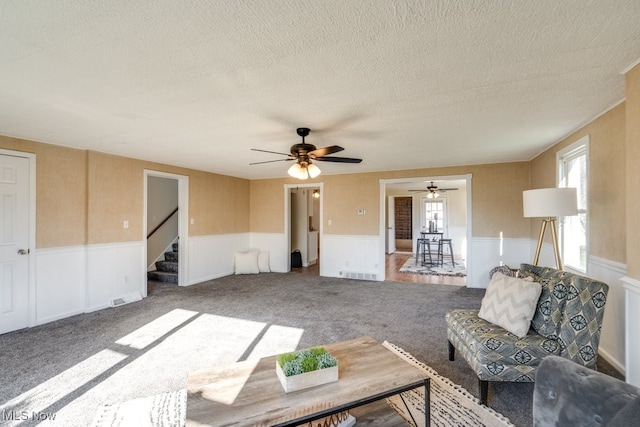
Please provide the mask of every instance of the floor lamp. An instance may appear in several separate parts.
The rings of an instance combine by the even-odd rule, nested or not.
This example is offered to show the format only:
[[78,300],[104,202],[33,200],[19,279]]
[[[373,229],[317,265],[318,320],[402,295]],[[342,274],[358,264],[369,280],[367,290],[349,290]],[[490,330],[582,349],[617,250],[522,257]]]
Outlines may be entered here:
[[556,227],[556,217],[577,215],[577,192],[576,188],[545,188],[543,189],[527,190],[523,192],[523,205],[524,217],[539,217],[543,218],[536,251],[533,264],[537,266],[539,259],[545,232],[548,225],[550,226],[552,235],[553,246],[555,254],[557,269],[562,271],[563,267],[558,242]]

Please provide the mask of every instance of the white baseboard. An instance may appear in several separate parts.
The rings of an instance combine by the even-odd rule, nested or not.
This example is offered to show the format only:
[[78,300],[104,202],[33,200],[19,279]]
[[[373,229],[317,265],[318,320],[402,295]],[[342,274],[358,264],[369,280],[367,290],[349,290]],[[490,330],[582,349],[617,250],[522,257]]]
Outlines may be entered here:
[[87,311],[83,309],[78,309],[80,310],[74,310],[57,314],[57,315],[52,316],[38,319],[35,326],[44,324],[59,320],[76,315],[85,313]]

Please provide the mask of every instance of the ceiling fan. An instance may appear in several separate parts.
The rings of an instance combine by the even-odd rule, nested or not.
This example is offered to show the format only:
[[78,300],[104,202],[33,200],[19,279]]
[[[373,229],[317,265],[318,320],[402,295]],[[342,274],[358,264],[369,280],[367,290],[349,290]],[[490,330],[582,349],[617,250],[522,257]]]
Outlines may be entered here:
[[296,130],[298,135],[302,138],[302,142],[291,146],[289,154],[259,149],[250,149],[256,151],[288,156],[284,159],[274,160],[250,163],[250,165],[260,164],[281,161],[289,161],[296,160],[295,164],[289,168],[288,173],[291,176],[302,180],[317,177],[321,171],[312,161],[321,161],[341,163],[360,163],[362,159],[342,157],[328,157],[329,155],[345,150],[342,147],[335,145],[322,148],[317,148],[313,145],[305,142],[305,138],[312,131],[308,128],[301,127]]
[[440,193],[445,193],[443,192],[458,190],[458,188],[439,188],[435,185],[433,181],[431,181],[431,184],[427,186],[425,190],[409,190],[407,191],[414,192],[428,192],[427,197],[428,198],[436,198],[440,196]]

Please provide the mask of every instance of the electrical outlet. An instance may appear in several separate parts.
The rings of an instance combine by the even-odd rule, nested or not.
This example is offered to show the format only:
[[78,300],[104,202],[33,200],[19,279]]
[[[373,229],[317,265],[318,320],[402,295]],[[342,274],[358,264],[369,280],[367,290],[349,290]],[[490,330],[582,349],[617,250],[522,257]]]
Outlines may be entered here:
[[128,229],[129,227],[129,221],[125,220],[123,223],[123,227],[124,229]]

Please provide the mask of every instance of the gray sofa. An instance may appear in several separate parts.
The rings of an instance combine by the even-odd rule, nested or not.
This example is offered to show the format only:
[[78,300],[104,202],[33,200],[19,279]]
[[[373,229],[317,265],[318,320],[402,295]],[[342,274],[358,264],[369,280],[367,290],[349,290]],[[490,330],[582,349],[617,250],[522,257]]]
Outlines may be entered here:
[[549,356],[541,362],[534,387],[533,408],[534,427],[561,426],[606,426],[610,427],[640,425],[640,389],[617,379],[577,364],[561,357]]
[[453,309],[446,314],[449,359],[454,361],[456,349],[460,353],[478,376],[480,389],[480,401],[487,403],[488,385],[489,381],[534,382],[541,362],[546,356],[555,355],[563,357],[588,368],[595,369],[601,328],[608,287],[605,283],[582,276],[546,267],[521,264],[518,277],[529,277],[541,284],[542,289],[530,329],[525,337],[521,338],[477,316],[480,310],[464,309]]

